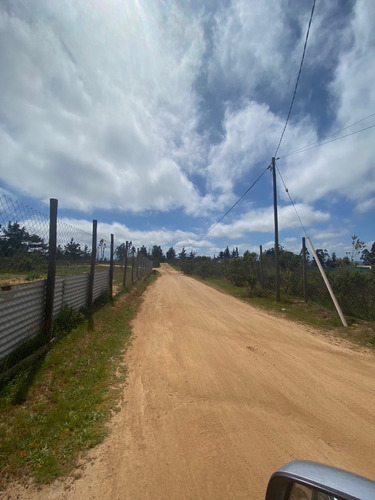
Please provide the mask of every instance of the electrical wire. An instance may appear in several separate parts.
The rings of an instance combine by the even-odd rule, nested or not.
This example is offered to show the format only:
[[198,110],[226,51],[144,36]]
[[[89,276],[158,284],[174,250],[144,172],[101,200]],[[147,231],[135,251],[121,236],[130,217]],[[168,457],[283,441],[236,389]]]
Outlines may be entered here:
[[[320,143],[319,141],[314,142],[309,145],[276,159],[280,159],[319,147],[323,145],[361,132],[375,127],[375,124],[370,126],[351,133]],[[279,168],[276,163],[277,170],[283,184],[285,190],[293,207],[299,221],[304,232],[307,238],[307,233],[294,203],[292,199],[288,189],[285,183]],[[372,113],[366,117],[331,134],[331,136],[359,123],[370,117],[372,117],[375,113]],[[315,143],[319,142],[319,144]]]
[[328,135],[323,139],[320,139],[313,142],[289,153],[280,157],[280,158],[284,158],[291,155],[302,151],[309,147],[319,143],[323,140],[327,139],[334,136],[339,133],[353,126],[358,124],[375,115],[375,113],[371,113],[371,114],[361,119],[334,132]]
[[280,157],[279,159],[285,158],[302,152],[308,151],[310,150],[324,145],[341,139],[347,137],[358,134],[359,133],[370,129],[375,128],[375,124],[370,126],[366,127],[354,132],[323,142],[320,142],[320,143],[310,147],[306,146],[305,147],[288,154]]
[[249,187],[242,195],[226,213],[211,227],[210,228],[200,239],[202,240],[220,223],[235,207],[255,185],[257,183],[270,167],[270,165],[268,165],[265,169],[258,177]]
[[313,15],[315,7],[316,0],[314,0],[310,16],[310,18],[306,35],[303,51],[298,74],[291,102],[285,125],[283,130],[277,147],[274,156],[275,158],[282,142],[285,131],[287,127],[293,106],[298,86],[300,77],[305,56],[306,49],[312,20]]
[[276,163],[276,168],[284,186],[284,188],[288,196],[296,214],[302,228],[307,238],[308,236],[306,230],[303,224],[298,212],[289,192],[289,190],[286,185],[283,178],[281,173]]

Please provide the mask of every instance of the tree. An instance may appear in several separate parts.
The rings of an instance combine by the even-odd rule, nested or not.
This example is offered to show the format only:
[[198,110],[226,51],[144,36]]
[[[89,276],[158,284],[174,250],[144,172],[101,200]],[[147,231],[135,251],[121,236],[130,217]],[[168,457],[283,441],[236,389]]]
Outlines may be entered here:
[[196,251],[191,250],[188,256],[188,259],[192,260],[194,259],[196,255]]
[[105,260],[104,255],[105,255],[105,251],[106,247],[107,247],[106,242],[104,239],[100,239],[100,241],[98,247],[98,259],[99,261],[103,261]]
[[163,261],[165,258],[161,246],[153,245],[152,252],[152,259],[155,260]]
[[81,255],[82,259],[87,260],[89,260],[91,256],[91,251],[89,249],[88,245],[86,244],[83,250]]
[[185,261],[185,264],[194,265],[194,272],[199,276],[204,279],[213,276],[214,272],[214,263],[210,257],[203,256],[199,256],[193,260],[189,260]]
[[352,238],[351,247],[351,251],[346,253],[350,259],[352,266],[353,264],[354,266],[356,257],[365,249],[365,242],[364,242],[360,240],[359,239],[357,235],[354,235],[350,238]]
[[166,253],[166,259],[169,260],[174,260],[176,257],[176,253],[173,247],[170,247]]
[[336,263],[336,267],[338,267],[342,268],[350,265],[351,263],[348,257],[346,256],[342,258],[338,258]]
[[234,285],[239,287],[244,285],[246,283],[249,273],[246,265],[246,261],[242,258],[233,258],[230,262],[227,271],[227,277]]
[[186,259],[187,253],[185,248],[184,245],[180,253],[179,252],[178,257],[181,261],[182,260]]
[[[281,269],[295,269],[301,266],[302,258],[302,253],[298,254],[298,255],[290,251],[286,250],[283,246],[279,245],[279,264]],[[275,260],[275,250],[273,247],[266,250],[262,255],[267,259],[272,259],[273,263]]]
[[326,266],[329,268],[333,268],[337,267],[338,261],[337,257],[335,252],[332,252],[331,256],[328,255],[326,262]]
[[64,250],[60,244],[59,243],[56,249],[56,258],[58,259],[62,259],[64,256]]
[[256,262],[258,257],[256,253],[257,252],[251,252],[248,250],[247,249],[244,253],[243,258],[245,261],[250,262]]
[[64,257],[67,258],[76,260],[80,258],[82,254],[82,251],[79,243],[75,242],[73,238],[71,238],[70,242],[69,242],[65,245],[64,246]]
[[[306,257],[306,263],[309,264],[310,262],[310,254],[307,248],[306,249],[305,253]],[[302,248],[299,254],[299,257],[302,263],[303,257],[303,250]]]
[[[326,263],[327,258],[329,258],[329,255],[327,251],[328,250],[318,249],[317,248],[316,253],[321,264],[324,267]],[[313,265],[317,265],[314,259],[313,264]]]
[[294,253],[281,248],[279,255],[279,258],[280,268],[290,270],[299,268],[301,264],[301,257],[298,255]]
[[115,253],[114,251],[117,260],[123,261],[125,259],[127,252],[127,248],[125,243],[121,243],[115,250]]
[[26,242],[28,252],[43,254],[45,254],[46,253],[48,249],[48,245],[44,242],[43,238],[42,238],[35,234],[31,234],[33,235],[29,235],[27,243]]
[[6,257],[11,257],[20,252],[25,252],[45,254],[48,248],[47,245],[41,237],[35,234],[29,234],[23,225],[22,228],[18,222],[11,222],[9,221],[6,228],[1,229],[3,234],[0,237],[0,253]]
[[366,265],[375,265],[375,242],[374,242],[371,247],[371,248],[370,252],[367,248],[362,251],[361,258],[365,266]]
[[238,247],[236,247],[236,248],[232,250],[231,257],[234,258],[238,258],[239,256]]
[[142,255],[146,256],[144,257],[150,258],[150,254],[149,254],[147,249],[143,244],[139,250],[139,254]]

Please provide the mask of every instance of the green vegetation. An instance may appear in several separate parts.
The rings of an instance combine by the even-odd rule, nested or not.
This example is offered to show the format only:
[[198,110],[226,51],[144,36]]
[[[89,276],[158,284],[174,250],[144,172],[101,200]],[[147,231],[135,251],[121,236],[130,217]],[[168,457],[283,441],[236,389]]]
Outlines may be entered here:
[[147,277],[141,278],[130,288],[129,293],[120,294],[115,300],[95,313],[90,323],[86,320],[77,327],[30,367],[19,372],[17,376],[3,384],[0,389],[0,458],[1,480],[3,482],[29,474],[37,483],[45,483],[72,470],[76,462],[78,454],[102,441],[107,432],[106,423],[117,403],[121,386],[127,372],[121,362],[131,334],[131,323],[141,303],[141,295],[150,282],[156,279],[156,272]]
[[[266,250],[261,257],[254,252],[246,251],[243,256],[238,256],[238,249],[230,251],[228,247],[216,257],[197,257],[190,255],[171,262],[182,270],[186,274],[198,276],[203,279],[218,279],[223,280],[240,289],[236,292],[236,296],[247,296],[256,299],[274,297],[276,285],[275,266],[275,253],[273,248]],[[352,266],[348,257],[339,260],[334,254],[330,255],[324,250],[318,249],[317,253],[320,261],[325,269],[336,296],[345,315],[359,320],[370,321],[375,321],[375,269],[362,269],[356,266]],[[297,255],[280,247],[279,253],[280,271],[280,286],[282,298],[287,301],[293,300],[298,302],[304,299],[303,286],[303,254]],[[306,299],[334,312],[334,307],[328,291],[314,261],[310,261],[307,254],[306,277]],[[353,247],[351,258],[355,257],[364,247],[357,237],[353,235]]]
[[336,312],[314,302],[309,302],[305,303],[303,300],[295,298],[283,298],[280,302],[276,302],[274,296],[249,296],[249,290],[245,287],[239,287],[232,284],[225,278],[211,278],[203,279],[197,275],[193,277],[216,289],[229,294],[239,299],[246,301],[252,305],[280,315],[285,318],[318,328],[322,331],[364,346],[375,348],[375,321],[362,321],[349,316],[346,317],[350,328],[344,328]]

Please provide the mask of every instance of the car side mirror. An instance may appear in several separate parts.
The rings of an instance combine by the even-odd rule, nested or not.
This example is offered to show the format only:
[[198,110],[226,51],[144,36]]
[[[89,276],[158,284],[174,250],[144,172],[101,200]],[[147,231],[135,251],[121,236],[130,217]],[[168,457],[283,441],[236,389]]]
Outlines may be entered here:
[[266,500],[375,500],[375,482],[371,480],[344,470],[339,469],[322,464],[308,461],[296,461],[288,464],[277,471],[271,476],[267,489]]

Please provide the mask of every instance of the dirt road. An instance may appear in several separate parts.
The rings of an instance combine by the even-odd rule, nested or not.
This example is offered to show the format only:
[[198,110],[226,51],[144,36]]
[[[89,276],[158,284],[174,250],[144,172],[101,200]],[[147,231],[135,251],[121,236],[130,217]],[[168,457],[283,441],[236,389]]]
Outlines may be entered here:
[[[121,499],[263,499],[268,479],[275,469],[292,459],[311,459],[345,468],[375,479],[375,355],[332,341],[307,328],[259,311],[244,303],[221,293],[163,266],[161,278],[146,292],[143,307],[134,324],[134,340],[126,358],[129,371],[122,409],[112,420],[110,437],[89,454],[91,460],[67,480],[52,485],[40,492],[27,490],[25,498],[116,500]],[[13,494],[24,498],[22,491],[14,490]]]

